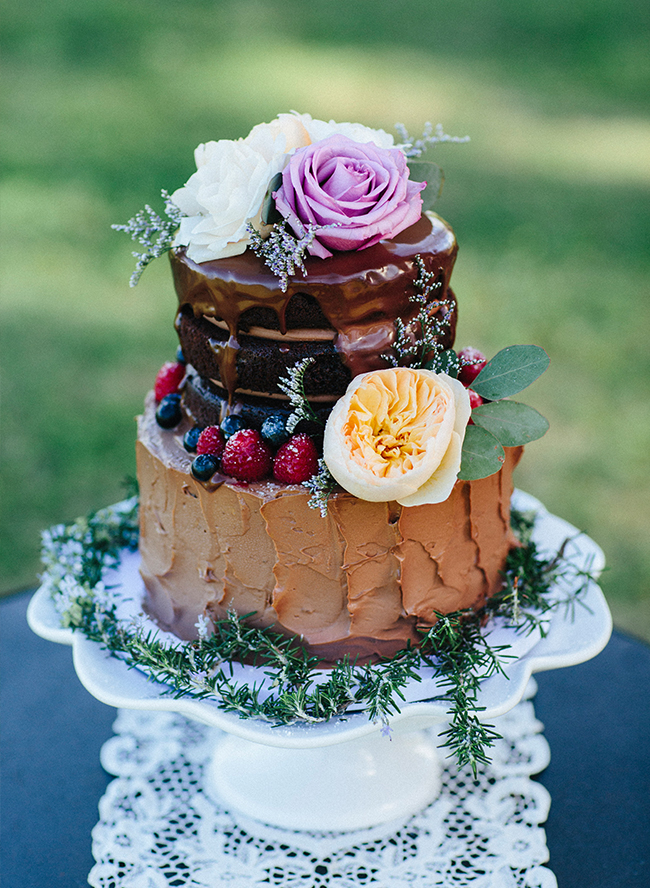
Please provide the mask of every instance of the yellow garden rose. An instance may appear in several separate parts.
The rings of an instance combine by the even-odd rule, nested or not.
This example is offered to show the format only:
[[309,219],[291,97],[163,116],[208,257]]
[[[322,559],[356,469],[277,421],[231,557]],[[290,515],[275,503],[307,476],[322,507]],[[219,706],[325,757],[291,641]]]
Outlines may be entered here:
[[460,468],[462,444],[471,409],[467,390],[457,379],[427,370],[399,367],[365,373],[353,379],[344,396],[337,402],[326,424],[324,443],[324,460],[331,474],[344,489],[363,500],[380,502],[395,500],[405,506],[442,502],[450,495]]

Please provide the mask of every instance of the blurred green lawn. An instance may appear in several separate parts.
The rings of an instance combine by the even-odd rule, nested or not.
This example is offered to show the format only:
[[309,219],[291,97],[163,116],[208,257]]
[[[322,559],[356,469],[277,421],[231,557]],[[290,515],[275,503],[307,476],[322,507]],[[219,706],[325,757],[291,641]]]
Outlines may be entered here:
[[134,474],[134,418],[161,362],[173,356],[175,299],[164,260],[149,268],[136,291],[128,288],[131,242],[109,229],[149,202],[160,209],[159,190],[180,186],[194,170],[192,151],[201,140],[245,135],[253,124],[292,108],[328,119],[355,120],[390,129],[397,120],[418,133],[425,121],[442,122],[448,132],[473,137],[467,146],[442,146],[435,154],[447,175],[439,212],[453,224],[462,248],[453,280],[461,308],[458,344],[474,344],[491,354],[507,344],[533,342],[548,349],[552,368],[525,396],[552,421],[549,435],[528,449],[517,483],[601,543],[611,567],[602,580],[618,624],[650,639],[650,560],[647,542],[650,417],[648,394],[650,151],[648,9],[633,0],[548,0],[544,3],[395,0],[246,0],[241,2],[124,0],[7,0],[3,31],[4,121],[0,145],[4,173],[0,195],[3,251],[1,279],[2,393],[2,591],[34,585],[38,569],[39,530],[120,499],[123,479]]

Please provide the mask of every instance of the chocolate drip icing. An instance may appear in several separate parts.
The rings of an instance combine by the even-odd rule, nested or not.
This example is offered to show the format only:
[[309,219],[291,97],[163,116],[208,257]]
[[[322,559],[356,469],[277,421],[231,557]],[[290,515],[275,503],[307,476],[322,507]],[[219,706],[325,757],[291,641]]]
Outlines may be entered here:
[[[431,213],[392,240],[383,241],[363,251],[337,253],[326,261],[311,257],[305,260],[306,276],[289,278],[287,290],[282,292],[278,280],[266,265],[249,250],[240,255],[198,265],[187,258],[182,250],[171,254],[173,276],[180,307],[190,306],[196,317],[207,316],[226,322],[230,336],[226,348],[220,343],[217,356],[223,382],[232,401],[237,384],[237,342],[242,315],[252,309],[271,309],[277,317],[281,333],[287,333],[287,309],[293,296],[305,296],[315,300],[327,321],[336,332],[335,347],[353,376],[386,366],[381,354],[389,352],[395,339],[395,321],[399,317],[407,326],[415,322],[419,306],[410,301],[417,272],[415,257],[420,254],[427,271],[434,273],[442,285],[435,293],[436,302],[454,299],[448,287],[458,246],[452,231],[439,217]],[[453,301],[453,318],[445,345],[452,346],[455,323],[455,305]]]

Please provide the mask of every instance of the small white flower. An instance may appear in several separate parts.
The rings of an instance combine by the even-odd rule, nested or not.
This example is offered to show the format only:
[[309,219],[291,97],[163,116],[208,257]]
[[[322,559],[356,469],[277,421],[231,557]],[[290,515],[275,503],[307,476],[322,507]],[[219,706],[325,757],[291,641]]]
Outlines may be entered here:
[[204,640],[208,638],[210,626],[210,620],[203,614],[199,614],[195,627],[197,628],[199,639]]

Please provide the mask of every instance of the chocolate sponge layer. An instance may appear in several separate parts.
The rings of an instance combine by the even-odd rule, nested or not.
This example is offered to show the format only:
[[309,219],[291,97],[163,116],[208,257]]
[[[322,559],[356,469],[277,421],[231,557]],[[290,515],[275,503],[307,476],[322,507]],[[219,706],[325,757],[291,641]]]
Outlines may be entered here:
[[[286,375],[295,364],[305,358],[314,358],[314,363],[305,374],[305,391],[308,396],[327,396],[338,397],[344,393],[351,379],[350,371],[342,362],[332,341],[297,341],[259,338],[239,333],[236,358],[237,391],[282,395],[278,380]],[[190,309],[185,309],[179,313],[177,325],[180,342],[186,359],[202,377],[222,383],[223,353],[229,346],[229,333],[204,318],[194,316]]]

